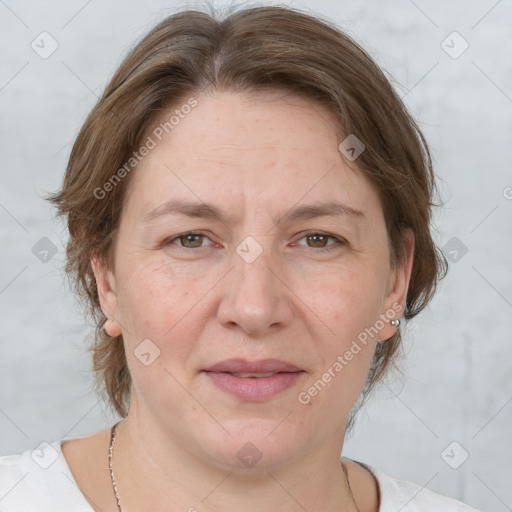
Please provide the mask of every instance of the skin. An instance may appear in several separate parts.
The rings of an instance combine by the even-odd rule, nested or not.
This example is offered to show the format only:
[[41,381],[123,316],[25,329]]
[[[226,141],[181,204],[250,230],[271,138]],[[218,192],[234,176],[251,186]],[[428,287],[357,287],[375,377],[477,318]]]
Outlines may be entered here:
[[[244,94],[218,91],[196,95],[198,104],[138,166],[129,184],[115,247],[114,270],[108,270],[97,260],[92,260],[103,310],[109,320],[105,328],[112,337],[122,333],[133,383],[129,414],[117,429],[114,468],[124,512],[139,510],[261,511],[262,507],[273,511],[355,510],[339,461],[348,414],[364,386],[378,339],[391,338],[396,329],[387,318],[380,330],[306,406],[296,398],[322,376],[362,332],[391,310],[397,318],[403,313],[413,260],[414,240],[411,230],[404,230],[407,259],[397,270],[390,267],[388,242],[382,209],[376,191],[354,162],[344,161],[338,149],[334,114],[325,107],[299,97],[272,92]],[[266,400],[255,402],[241,400],[217,388],[201,370],[217,362],[235,357],[251,360],[274,358],[290,362],[304,371],[296,385]],[[105,461],[110,436],[107,429],[89,437],[67,442],[62,448],[77,482],[95,510],[117,510]],[[178,198],[211,204],[226,212],[224,221],[168,215],[143,223],[147,214],[167,201]],[[360,512],[378,511],[378,490],[373,476],[361,466],[345,459],[353,494]],[[323,217],[287,222],[281,219],[295,206],[329,201],[341,202],[363,212],[365,216]],[[161,354],[147,367],[133,353],[145,338],[159,348]],[[250,235],[260,246],[263,252],[249,264],[235,250]],[[253,468],[246,468],[236,454],[249,441],[263,456]],[[202,232],[204,238],[175,238],[189,232]],[[314,238],[304,233],[312,231],[338,238]]]

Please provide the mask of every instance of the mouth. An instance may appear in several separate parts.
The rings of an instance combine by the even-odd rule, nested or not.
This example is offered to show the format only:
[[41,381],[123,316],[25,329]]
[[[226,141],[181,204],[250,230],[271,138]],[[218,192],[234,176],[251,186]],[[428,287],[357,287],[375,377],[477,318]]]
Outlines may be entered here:
[[231,373],[232,376],[243,378],[262,378],[271,377],[281,372],[267,372],[265,373]]
[[240,359],[231,359],[216,364],[202,371],[217,388],[239,399],[246,401],[260,401],[268,399],[283,392],[296,384],[301,377],[305,375],[305,371],[290,363],[274,359],[255,361],[248,361]]

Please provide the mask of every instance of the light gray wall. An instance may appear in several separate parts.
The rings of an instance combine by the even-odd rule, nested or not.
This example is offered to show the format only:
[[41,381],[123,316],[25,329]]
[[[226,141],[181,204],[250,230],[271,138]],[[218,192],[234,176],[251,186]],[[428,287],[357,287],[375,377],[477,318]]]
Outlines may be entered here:
[[[418,119],[432,147],[446,208],[437,215],[437,240],[451,258],[458,254],[430,309],[406,326],[404,379],[390,382],[360,416],[356,429],[346,445],[345,455],[378,467],[394,476],[411,480],[484,509],[496,511],[512,510],[512,375],[510,370],[512,357],[512,142],[512,1],[358,0],[295,0],[289,4],[322,13],[337,21],[368,49],[380,64],[395,77],[407,105]],[[90,331],[62,278],[66,233],[41,195],[58,188],[71,146],[80,126],[113,71],[133,42],[164,16],[190,3],[178,1],[65,1],[7,0],[0,2],[0,109],[1,184],[0,191],[1,251],[0,279],[1,345],[0,370],[0,455],[35,447],[40,441],[87,434],[111,424],[113,419],[91,391],[89,355],[84,351],[84,338]],[[45,30],[59,43],[56,51],[44,60],[31,47],[32,40],[40,53],[51,50],[52,40],[38,35]],[[470,456],[457,470],[448,466],[458,463],[464,448]],[[45,264],[42,250],[54,247],[57,252]],[[449,448],[443,460],[442,452],[454,441],[461,445]],[[464,39],[470,47],[455,59],[464,47]]]

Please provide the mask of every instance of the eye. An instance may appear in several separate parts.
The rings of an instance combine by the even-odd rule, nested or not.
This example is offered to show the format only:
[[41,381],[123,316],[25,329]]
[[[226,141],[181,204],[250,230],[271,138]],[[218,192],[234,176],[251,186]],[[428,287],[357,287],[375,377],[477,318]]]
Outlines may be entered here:
[[193,232],[189,232],[177,236],[166,241],[165,244],[174,244],[186,249],[195,249],[204,247],[202,243],[204,239],[208,239],[205,234]]
[[[320,249],[316,252],[328,251],[341,245],[346,245],[346,241],[338,237],[324,233],[320,232],[311,232],[304,234],[300,240],[306,239],[306,243],[308,243],[308,247],[313,248]],[[331,239],[335,241],[335,243],[327,244],[327,240]],[[313,245],[309,245],[310,242]]]
[[[320,232],[313,231],[304,234],[299,240],[306,240],[307,247],[310,248],[316,249],[316,252],[322,252],[329,251],[343,245],[348,243],[344,240],[335,236]],[[204,248],[203,242],[210,239],[205,234],[198,232],[189,232],[174,237],[165,241],[164,245],[172,244],[185,249],[197,249]],[[335,242],[328,244],[329,238]]]

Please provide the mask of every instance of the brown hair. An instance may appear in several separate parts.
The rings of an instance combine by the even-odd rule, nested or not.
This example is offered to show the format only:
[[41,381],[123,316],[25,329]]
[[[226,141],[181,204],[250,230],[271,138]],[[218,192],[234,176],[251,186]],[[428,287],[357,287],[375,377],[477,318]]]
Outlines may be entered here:
[[[66,271],[75,291],[89,309],[96,326],[94,343],[91,347],[98,390],[104,391],[111,404],[121,416],[127,416],[131,379],[127,366],[122,337],[110,338],[101,328],[106,319],[101,310],[90,258],[97,256],[108,268],[113,269],[113,244],[130,175],[117,182],[98,198],[98,194],[140,146],[151,124],[162,110],[204,90],[251,91],[274,89],[295,93],[328,106],[338,116],[340,137],[355,134],[367,147],[357,160],[357,167],[368,176],[378,192],[385,216],[392,268],[402,263],[405,255],[401,230],[410,227],[415,234],[415,251],[404,316],[410,320],[428,305],[439,281],[447,274],[447,261],[432,239],[430,228],[432,200],[436,187],[429,150],[421,132],[381,70],[363,49],[330,22],[294,9],[282,7],[257,7],[234,11],[223,19],[197,10],[184,11],[167,17],[145,36],[126,57],[87,118],[73,146],[61,191],[47,197],[67,219],[69,234]],[[397,355],[401,338],[399,330],[386,343],[378,343],[372,367],[361,397],[365,398]]]

